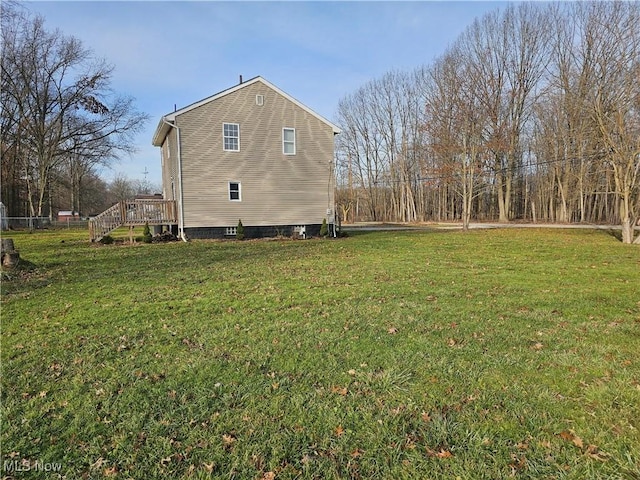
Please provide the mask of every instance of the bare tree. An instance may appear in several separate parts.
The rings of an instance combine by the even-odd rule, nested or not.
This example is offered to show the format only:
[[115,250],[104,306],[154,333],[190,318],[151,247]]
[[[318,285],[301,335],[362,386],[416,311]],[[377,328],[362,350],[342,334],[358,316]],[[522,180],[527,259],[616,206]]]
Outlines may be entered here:
[[385,178],[387,171],[387,160],[383,146],[383,141],[379,127],[376,123],[372,110],[376,100],[372,85],[369,84],[341,100],[338,106],[338,114],[339,122],[343,127],[342,133],[338,138],[338,146],[340,153],[340,158],[347,163],[347,167],[356,185],[364,194],[370,219],[375,221],[383,219],[385,188]]
[[619,204],[619,217],[622,228],[622,239],[624,243],[634,243],[634,226],[640,213],[637,209],[640,204],[640,31],[640,5],[636,3],[614,2],[608,3],[587,4],[580,12],[594,29],[590,31],[594,40],[594,77],[596,81],[593,102],[592,116],[597,126],[606,154],[605,158],[607,165],[612,169],[616,194]]
[[523,149],[522,136],[525,125],[530,117],[540,81],[548,63],[549,17],[547,11],[530,4],[522,4],[518,6],[509,5],[504,12],[493,11],[472,24],[458,39],[459,48],[463,51],[469,65],[468,78],[474,82],[473,91],[483,110],[489,115],[489,122],[484,130],[485,142],[493,154],[493,169],[496,180],[499,220],[506,222],[511,218],[515,179],[521,167]]
[[129,179],[124,173],[118,173],[110,183],[109,186],[109,195],[111,199],[111,203],[115,203],[119,201],[132,199],[136,193],[136,187],[133,181]]
[[473,89],[473,83],[469,76],[469,65],[462,51],[454,45],[428,69],[431,82],[427,84],[426,99],[426,127],[431,152],[438,161],[437,166],[432,172],[450,182],[461,201],[461,215],[464,230],[468,229],[472,214],[473,201],[481,192],[482,185],[486,182],[484,170],[487,160],[488,149],[483,140],[483,132],[489,120],[481,107]]
[[448,50],[432,64],[418,68],[411,74],[392,72],[370,82],[341,102],[338,114],[344,133],[337,144],[343,184],[349,195],[342,195],[346,210],[366,203],[372,220],[461,219],[466,227],[473,217],[506,221],[516,217],[566,222],[620,221],[625,242],[640,242],[633,236],[640,212],[640,64],[640,4],[616,1],[541,5],[529,2],[489,13],[471,24]]
[[43,19],[17,16],[7,17],[3,16],[2,43],[2,93],[3,116],[2,123],[8,138],[26,184],[31,215],[42,216],[47,193],[51,191],[51,181],[54,173],[65,161],[76,160],[85,154],[94,159],[99,155],[103,164],[114,158],[120,153],[132,151],[132,135],[141,129],[148,116],[135,111],[131,99],[115,95],[110,90],[112,68],[103,61],[95,59],[90,51],[84,48],[79,40],[65,36],[58,31],[50,32],[45,29]]
[[[24,176],[21,170],[19,161],[20,155],[20,146],[17,140],[20,136],[21,126],[19,122],[18,105],[13,101],[8,89],[10,80],[9,75],[4,75],[4,70],[0,80],[0,96],[2,107],[2,113],[0,117],[0,131],[2,195],[2,201],[11,214],[21,216],[25,213],[21,209],[22,199],[25,194]],[[0,3],[0,18],[3,42],[1,50],[2,64],[4,64],[4,58],[7,53],[4,43],[4,38],[16,24],[25,20],[25,12],[16,2],[9,0]]]

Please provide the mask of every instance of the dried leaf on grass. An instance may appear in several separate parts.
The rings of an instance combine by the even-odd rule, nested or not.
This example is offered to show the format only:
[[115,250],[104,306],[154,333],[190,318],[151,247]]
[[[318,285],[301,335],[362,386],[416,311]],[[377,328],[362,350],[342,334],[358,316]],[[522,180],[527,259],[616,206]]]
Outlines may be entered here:
[[331,393],[334,393],[342,396],[346,396],[348,392],[348,391],[346,387],[332,386],[331,389]]
[[352,458],[356,458],[360,457],[363,453],[363,452],[361,449],[357,448],[350,454]]
[[236,441],[237,440],[235,436],[230,434],[224,434],[222,435],[223,445],[226,447],[231,447]]
[[595,445],[591,444],[587,446],[585,453],[587,456],[595,460],[603,462],[607,461],[609,457],[609,455],[604,452],[600,452],[598,447]]
[[557,435],[565,441],[571,442],[575,446],[583,451],[586,456],[595,460],[603,462],[608,460],[610,455],[604,452],[599,451],[599,447],[593,444],[589,444],[585,448],[583,439],[577,435],[575,433],[573,430],[564,430]]
[[426,447],[427,455],[431,457],[442,458],[448,458],[453,457],[453,455],[449,450],[442,448],[436,451],[428,447]]
[[117,475],[118,471],[117,467],[116,466],[112,466],[114,467],[105,468],[103,472],[104,476],[107,477],[113,476]]
[[571,430],[565,430],[559,433],[558,435],[564,440],[573,443],[576,447],[581,448],[583,448],[583,440],[578,436]]

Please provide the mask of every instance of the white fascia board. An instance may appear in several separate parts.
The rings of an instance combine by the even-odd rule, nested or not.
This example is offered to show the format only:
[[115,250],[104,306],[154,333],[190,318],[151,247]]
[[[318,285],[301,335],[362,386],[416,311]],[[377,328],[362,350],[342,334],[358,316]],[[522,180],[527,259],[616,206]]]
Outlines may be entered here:
[[171,127],[166,123],[167,119],[167,116],[163,116],[160,120],[157,127],[152,140],[152,145],[157,147],[161,147]]

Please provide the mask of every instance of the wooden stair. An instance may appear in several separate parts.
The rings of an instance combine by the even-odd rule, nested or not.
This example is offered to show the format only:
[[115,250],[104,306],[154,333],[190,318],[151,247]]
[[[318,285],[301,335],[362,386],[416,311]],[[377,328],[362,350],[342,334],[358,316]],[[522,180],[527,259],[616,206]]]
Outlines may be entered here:
[[147,225],[171,225],[177,223],[177,209],[176,202],[172,200],[163,200],[137,199],[135,200],[128,200],[119,202],[95,217],[89,219],[89,234],[92,242],[99,241],[111,232],[120,227],[125,226],[131,227]]

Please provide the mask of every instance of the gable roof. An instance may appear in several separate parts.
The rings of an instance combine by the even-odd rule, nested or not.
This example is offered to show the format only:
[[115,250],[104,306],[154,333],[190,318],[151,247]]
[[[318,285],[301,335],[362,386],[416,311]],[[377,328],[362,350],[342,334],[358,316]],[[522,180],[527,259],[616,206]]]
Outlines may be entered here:
[[338,134],[342,131],[336,125],[312,110],[260,76],[257,76],[244,82],[182,108],[163,116],[160,120],[153,137],[152,144],[155,146],[161,146],[171,127],[168,123],[174,123],[177,116],[185,113],[230,94],[255,83],[259,82],[275,91],[296,105],[332,128],[334,134]]

